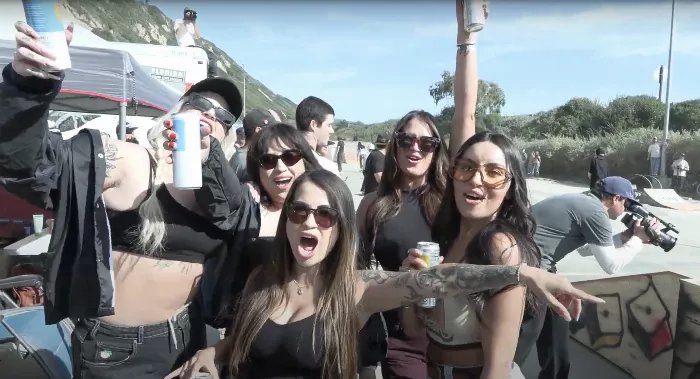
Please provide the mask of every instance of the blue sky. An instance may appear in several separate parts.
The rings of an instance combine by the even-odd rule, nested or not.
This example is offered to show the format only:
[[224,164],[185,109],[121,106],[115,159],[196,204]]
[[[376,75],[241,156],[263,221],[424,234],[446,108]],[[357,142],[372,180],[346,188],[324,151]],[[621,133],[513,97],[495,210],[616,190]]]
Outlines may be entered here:
[[[456,28],[455,1],[380,1],[330,2],[215,1],[183,2],[151,1],[172,18],[179,18],[185,5],[198,10],[198,22],[203,36],[212,41],[245,67],[247,72],[275,92],[297,102],[309,95],[319,96],[333,105],[339,118],[370,123],[400,117],[412,108],[436,112],[446,104],[435,105],[428,93],[429,86],[437,80],[442,70],[454,70]],[[548,1],[534,2],[493,0],[491,4],[491,13],[478,45],[480,79],[497,82],[504,90],[507,103],[503,111],[507,115],[534,113],[560,105],[573,97],[589,97],[605,102],[620,95],[659,94],[654,72],[660,65],[667,65],[671,1]],[[671,96],[671,102],[700,98],[700,14],[700,2],[677,1]]]

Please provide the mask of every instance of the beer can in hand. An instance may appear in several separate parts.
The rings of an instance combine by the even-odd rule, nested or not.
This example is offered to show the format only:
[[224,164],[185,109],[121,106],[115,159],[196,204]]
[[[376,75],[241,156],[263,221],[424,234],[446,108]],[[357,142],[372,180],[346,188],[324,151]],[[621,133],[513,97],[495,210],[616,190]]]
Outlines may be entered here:
[[176,148],[172,155],[173,161],[173,183],[174,187],[182,189],[193,189],[202,187],[202,155],[200,121],[199,114],[195,112],[188,112],[174,115],[172,119],[173,126],[173,130],[177,135]]
[[62,71],[71,68],[71,61],[63,24],[59,14],[60,5],[58,0],[22,0],[26,21],[38,34],[42,43],[54,54],[56,63]]
[[[417,249],[421,251],[422,255],[422,258],[428,267],[432,267],[438,265],[440,261],[440,251],[439,244],[432,242],[418,242]],[[436,307],[436,298],[424,298],[419,304],[420,307],[425,308],[432,308]]]
[[484,28],[485,20],[485,10],[484,8],[486,0],[463,0],[463,10],[464,28],[466,32],[472,33],[476,33],[480,31]]

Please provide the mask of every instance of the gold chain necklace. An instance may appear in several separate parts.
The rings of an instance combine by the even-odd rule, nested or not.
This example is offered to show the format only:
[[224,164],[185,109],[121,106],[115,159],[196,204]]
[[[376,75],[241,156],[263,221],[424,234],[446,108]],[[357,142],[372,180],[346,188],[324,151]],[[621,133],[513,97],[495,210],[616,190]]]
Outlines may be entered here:
[[298,287],[297,291],[298,295],[302,295],[303,294],[303,290],[308,287],[308,285],[304,286],[300,285],[294,278],[293,280],[294,284]]

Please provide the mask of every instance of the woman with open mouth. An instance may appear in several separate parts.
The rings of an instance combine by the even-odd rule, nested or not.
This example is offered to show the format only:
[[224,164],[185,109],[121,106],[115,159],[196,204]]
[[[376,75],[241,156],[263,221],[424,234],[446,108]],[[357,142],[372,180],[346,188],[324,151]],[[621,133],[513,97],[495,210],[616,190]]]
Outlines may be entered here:
[[[445,262],[484,265],[502,264],[539,266],[540,254],[533,238],[535,223],[530,214],[526,178],[519,152],[508,138],[500,134],[481,132],[468,139],[459,150],[450,168],[445,197],[432,232],[433,240],[438,243]],[[424,334],[427,330],[430,341],[428,348],[428,374],[432,379],[524,378],[515,360],[521,324],[527,304],[529,309],[537,309],[534,297],[521,286],[509,285],[497,289],[441,300],[435,308],[429,310],[413,307],[404,309],[402,320],[407,331],[414,334]],[[423,268],[418,251],[414,250],[405,263],[406,268]]]
[[[533,293],[563,314],[568,315],[567,307],[556,299],[580,299],[597,302],[603,301],[574,288],[564,277],[525,265],[496,266],[461,264],[438,265],[424,270],[405,272],[356,270],[356,239],[355,216],[352,195],[344,182],[333,173],[323,170],[308,171],[296,179],[283,206],[274,246],[268,251],[260,266],[255,268],[247,281],[230,334],[216,346],[201,351],[184,365],[165,378],[192,378],[201,370],[208,371],[218,378],[217,363],[228,363],[232,376],[240,379],[259,378],[292,378],[355,379],[358,371],[358,331],[372,314],[416,302],[426,297],[446,298],[511,286],[526,285]],[[577,300],[575,318],[580,313],[581,305]]]
[[231,217],[236,220],[230,250],[225,262],[216,267],[209,267],[203,278],[204,292],[211,301],[207,307],[214,313],[210,316],[216,319],[214,325],[220,328],[229,328],[237,308],[237,301],[253,268],[260,264],[264,251],[268,250],[276,233],[283,204],[291,187],[296,179],[306,171],[321,169],[311,147],[301,133],[294,127],[285,123],[278,123],[263,127],[253,138],[248,149],[246,170],[250,181],[241,186],[238,182],[234,184],[232,191],[241,193],[242,202]]
[[[434,118],[427,111],[410,111],[397,123],[388,146],[384,169],[377,192],[367,194],[359,205],[357,222],[362,239],[362,254],[367,261],[373,255],[385,270],[398,271],[410,248],[415,248],[418,241],[432,241],[431,226],[435,220],[446,187],[449,159],[464,142],[475,133],[475,115],[478,89],[477,58],[475,48],[476,34],[465,33],[463,24],[462,0],[457,0],[456,16],[457,22],[457,41],[456,68],[454,78],[454,115],[450,131],[450,150],[441,138]],[[427,377],[426,358],[427,339],[425,333],[409,336],[404,332],[398,310],[384,312],[389,339],[387,357],[381,362],[382,376],[386,379],[423,379]]]

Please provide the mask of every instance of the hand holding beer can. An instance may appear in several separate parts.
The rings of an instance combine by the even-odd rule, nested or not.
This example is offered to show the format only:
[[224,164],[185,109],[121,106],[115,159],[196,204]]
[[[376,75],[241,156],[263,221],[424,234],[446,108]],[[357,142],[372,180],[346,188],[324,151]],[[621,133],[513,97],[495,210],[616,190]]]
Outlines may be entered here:
[[[426,264],[428,268],[433,267],[440,264],[440,251],[439,244],[432,242],[418,242],[417,249],[421,251],[423,260]],[[425,308],[435,308],[437,303],[436,298],[424,298],[419,304],[420,307]]]
[[172,119],[173,129],[177,136],[176,147],[172,154],[173,162],[173,183],[174,187],[182,189],[193,189],[202,187],[202,155],[200,119],[198,113],[194,112],[187,112],[174,115]]
[[487,0],[462,0],[463,4],[464,31],[471,33],[476,33],[483,30],[486,18],[486,12]]

